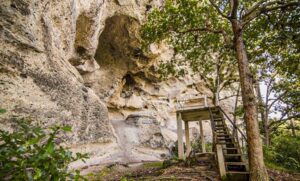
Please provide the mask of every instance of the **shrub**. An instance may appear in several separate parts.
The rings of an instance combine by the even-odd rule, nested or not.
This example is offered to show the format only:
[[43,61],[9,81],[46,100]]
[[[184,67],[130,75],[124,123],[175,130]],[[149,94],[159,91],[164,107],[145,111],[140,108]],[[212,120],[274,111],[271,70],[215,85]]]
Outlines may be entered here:
[[299,171],[300,169],[300,137],[285,136],[281,135],[276,137],[272,140],[272,146],[269,147],[264,149],[265,153],[265,157],[267,162],[275,164],[290,170]]
[[77,153],[74,157],[72,153],[61,146],[59,146],[60,136],[62,132],[70,132],[72,127],[66,126],[53,126],[48,129],[44,129],[31,123],[33,122],[26,119],[13,120],[14,130],[16,131],[11,132],[0,130],[0,178],[7,180],[44,180],[46,181],[51,180],[55,181],[66,180],[75,180],[84,179],[78,170],[72,172],[68,170],[69,163],[78,160],[84,160],[88,155]]

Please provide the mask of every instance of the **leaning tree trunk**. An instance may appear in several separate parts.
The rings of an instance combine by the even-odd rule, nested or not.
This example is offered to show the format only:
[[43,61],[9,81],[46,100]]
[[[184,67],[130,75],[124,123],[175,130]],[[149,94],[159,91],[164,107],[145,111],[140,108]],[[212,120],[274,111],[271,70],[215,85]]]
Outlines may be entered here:
[[248,142],[249,167],[250,171],[250,181],[267,181],[269,180],[266,168],[264,164],[262,145],[259,132],[259,127],[258,123],[256,119],[257,117],[256,100],[253,88],[253,78],[250,71],[249,66],[247,55],[245,48],[243,40],[242,28],[240,22],[235,19],[231,21],[234,35],[234,44],[236,51],[238,63],[240,80],[243,105],[245,111],[244,118],[246,123],[246,127]]

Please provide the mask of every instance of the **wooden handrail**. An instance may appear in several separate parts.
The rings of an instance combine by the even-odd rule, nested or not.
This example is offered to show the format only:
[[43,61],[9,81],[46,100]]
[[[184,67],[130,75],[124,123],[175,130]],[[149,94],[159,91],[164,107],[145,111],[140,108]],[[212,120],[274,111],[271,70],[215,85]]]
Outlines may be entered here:
[[212,112],[210,107],[208,107],[210,115],[209,113],[209,115],[211,120],[211,124],[213,137],[213,150],[211,151],[215,151],[216,149],[215,145],[216,147],[216,138],[217,140],[216,136],[216,132],[214,131],[215,129],[215,124],[213,119]]
[[221,111],[229,121],[234,127],[236,129],[237,129],[246,141],[248,144],[248,142],[247,138],[244,134],[234,123],[225,112],[226,111],[222,111],[224,110],[220,107],[218,107],[219,111],[220,109]]
[[[178,109],[183,108],[185,103],[195,101],[201,99],[203,100],[203,104],[201,104],[201,106],[205,107],[209,106],[207,104],[207,95],[193,94],[190,94],[186,95],[186,97],[178,98],[176,98],[176,109]],[[198,107],[199,105],[194,106],[196,107],[196,106]],[[188,107],[190,107],[189,105]]]

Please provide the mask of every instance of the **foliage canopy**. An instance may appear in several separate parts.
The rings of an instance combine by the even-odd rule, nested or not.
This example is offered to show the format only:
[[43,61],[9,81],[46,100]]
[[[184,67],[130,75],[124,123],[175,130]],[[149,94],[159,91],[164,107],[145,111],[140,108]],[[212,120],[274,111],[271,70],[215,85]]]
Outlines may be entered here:
[[6,180],[50,180],[57,181],[71,179],[77,180],[80,179],[84,179],[77,170],[73,173],[67,169],[70,162],[87,158],[87,155],[78,153],[74,156],[73,153],[58,145],[62,141],[59,135],[63,132],[70,132],[72,127],[66,126],[54,126],[48,129],[42,129],[41,127],[30,124],[30,121],[26,119],[14,119],[14,132],[9,132],[1,129],[0,132],[0,177]]

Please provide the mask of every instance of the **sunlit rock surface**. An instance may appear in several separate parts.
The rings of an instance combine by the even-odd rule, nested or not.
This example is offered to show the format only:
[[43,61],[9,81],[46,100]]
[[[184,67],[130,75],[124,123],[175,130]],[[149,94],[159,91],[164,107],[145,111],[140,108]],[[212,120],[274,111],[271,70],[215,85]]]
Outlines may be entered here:
[[[158,61],[168,61],[174,53],[167,45],[150,45],[150,54],[145,54],[141,49],[139,33],[140,24],[144,21],[145,15],[151,7],[162,5],[160,0],[150,2],[145,0],[132,1],[126,0],[111,1],[95,0],[2,0],[0,6],[0,107],[8,111],[0,120],[0,127],[8,128],[12,117],[29,117],[46,127],[55,124],[70,124],[73,128],[73,132],[69,135],[65,145],[75,151],[88,152],[91,158],[85,163],[89,165],[114,162],[131,162],[163,159],[168,156],[170,148],[177,139],[176,133],[175,100],[180,95],[196,93],[211,95],[199,77],[188,75],[182,78],[171,78],[162,82],[156,72]],[[191,130],[195,135],[199,127],[196,123],[191,125]],[[210,131],[208,122],[205,127],[209,139]],[[74,166],[83,165],[78,161]]]

